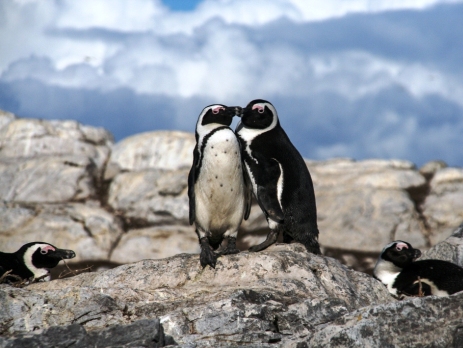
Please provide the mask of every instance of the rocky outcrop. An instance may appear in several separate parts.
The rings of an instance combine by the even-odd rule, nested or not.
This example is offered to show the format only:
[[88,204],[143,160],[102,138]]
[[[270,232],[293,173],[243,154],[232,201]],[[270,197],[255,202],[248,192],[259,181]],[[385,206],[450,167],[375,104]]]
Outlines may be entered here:
[[[18,118],[10,113],[0,112],[0,251],[13,252],[26,242],[41,240],[75,251],[77,256],[69,266],[75,268],[94,265],[99,271],[18,288],[0,284],[0,347],[122,346],[159,347],[172,344],[188,347],[214,346],[291,347],[436,346],[441,347],[462,346],[462,294],[443,298],[410,298],[400,301],[392,298],[382,284],[366,274],[350,269],[367,270],[372,268],[381,249],[391,240],[402,239],[423,250],[429,249],[423,257],[445,259],[463,266],[462,226],[447,238],[462,220],[463,184],[461,168],[447,168],[443,162],[431,162],[418,170],[408,161],[335,159],[324,161],[307,161],[315,186],[321,243],[325,257],[308,254],[300,244],[276,245],[260,253],[244,252],[219,258],[216,269],[199,267],[197,235],[188,223],[187,178],[194,142],[194,134],[179,132],[154,132],[137,135],[114,144],[111,135],[103,129],[84,126],[72,121],[48,121]],[[238,245],[243,250],[265,238],[268,228],[260,209],[254,204],[249,220],[242,224]]]
[[[0,299],[2,306],[0,313],[0,347],[21,347],[30,342],[32,347],[66,347],[72,344],[79,346],[98,343],[98,347],[122,346],[129,347],[160,347],[171,344],[187,347],[231,347],[381,347],[390,346],[423,347],[459,347],[463,341],[461,326],[463,318],[463,292],[447,297],[407,298],[401,301],[394,299],[380,282],[365,274],[350,269],[331,258],[307,253],[303,245],[297,244],[277,244],[262,252],[256,253],[244,252],[219,258],[216,269],[200,267],[198,255],[184,254],[160,260],[145,260],[100,272],[88,273],[65,279],[33,284],[25,288],[15,288],[0,284]],[[456,240],[455,235],[446,241],[449,246]]]
[[142,319],[159,318],[166,334],[171,336],[178,344],[217,345],[239,342],[248,344],[275,343],[284,346],[302,341],[320,326],[356,309],[371,305],[394,301],[380,282],[363,273],[350,270],[334,259],[309,254],[301,244],[279,244],[259,253],[246,252],[219,258],[216,269],[200,267],[198,255],[180,254],[170,258],[158,260],[144,260],[105,271],[82,274],[71,278],[43,283],[37,283],[21,289],[4,286],[0,287],[0,295],[3,308],[0,314],[1,336],[13,336],[54,326],[65,326],[77,323],[92,331],[115,325],[125,325]]

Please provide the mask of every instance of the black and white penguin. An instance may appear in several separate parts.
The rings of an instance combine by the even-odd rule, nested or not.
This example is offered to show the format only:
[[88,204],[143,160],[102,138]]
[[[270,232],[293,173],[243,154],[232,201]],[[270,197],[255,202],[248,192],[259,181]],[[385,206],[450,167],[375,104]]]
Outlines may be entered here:
[[11,270],[11,274],[19,277],[23,279],[40,280],[50,281],[50,269],[56,267],[61,259],[70,259],[76,256],[75,252],[71,250],[60,249],[48,243],[40,242],[32,242],[24,245],[17,251],[13,253],[8,253],[0,252],[0,276]]
[[[190,225],[194,223],[201,247],[200,262],[203,268],[207,265],[215,268],[217,256],[237,253],[236,240],[239,227],[243,219],[248,219],[251,202],[251,194],[245,183],[244,178],[240,152],[239,143],[232,129],[229,127],[236,112],[236,108],[218,104],[205,107],[200,114],[197,122],[195,135],[196,143],[193,154],[193,163],[188,178],[189,214]],[[214,251],[220,246],[225,237],[228,245],[215,252]]]
[[271,231],[264,242],[250,248],[250,251],[260,251],[275,243],[280,232],[282,232],[284,242],[288,243],[294,240],[303,244],[310,253],[321,254],[318,242],[318,234],[316,205],[313,185],[311,177],[303,158],[293,145],[280,125],[276,109],[271,103],[265,100],[258,99],[250,102],[242,111],[241,121],[235,131],[241,144],[243,162],[252,185],[253,193],[268,222]]
[[447,296],[463,290],[463,268],[455,264],[446,261],[438,260],[426,260],[414,261],[421,256],[421,251],[412,247],[409,243],[398,240],[387,245],[382,251],[375,267],[374,272],[375,277],[381,281],[387,288],[390,293],[400,298],[404,296],[426,296],[430,295],[443,296]]

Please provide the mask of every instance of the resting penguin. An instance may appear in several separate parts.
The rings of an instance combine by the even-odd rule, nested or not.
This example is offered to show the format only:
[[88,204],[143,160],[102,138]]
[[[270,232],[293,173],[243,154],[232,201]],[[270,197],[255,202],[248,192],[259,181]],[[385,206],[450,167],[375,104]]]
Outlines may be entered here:
[[426,295],[447,296],[463,290],[463,268],[450,262],[439,260],[428,260],[414,261],[421,256],[421,251],[412,247],[409,243],[398,240],[387,245],[382,251],[375,267],[374,274],[376,278],[386,285],[389,292],[394,295],[401,298],[405,295],[409,296]]
[[[200,262],[203,268],[207,265],[215,268],[217,256],[238,253],[239,251],[236,247],[236,239],[239,227],[243,218],[248,219],[251,202],[251,193],[245,184],[238,141],[232,129],[229,127],[235,114],[235,107],[227,107],[223,105],[218,104],[208,106],[201,111],[197,122],[195,135],[196,139],[196,145],[193,152],[193,163],[188,178],[189,214],[190,225],[194,223],[201,247]],[[214,252],[221,244],[224,238],[228,239],[227,246],[216,253]]]
[[13,253],[6,253],[0,252],[0,276],[11,269],[11,274],[18,276],[23,279],[41,280],[50,281],[50,269],[56,267],[59,262],[63,259],[70,259],[76,256],[75,252],[71,250],[59,249],[49,243],[39,242],[32,242],[24,245],[17,251]]
[[302,157],[293,145],[279,123],[277,112],[273,105],[265,100],[258,99],[250,102],[242,111],[241,121],[235,131],[241,144],[243,162],[251,182],[254,195],[268,222],[271,231],[264,242],[250,248],[250,251],[260,251],[275,243],[280,232],[282,232],[284,242],[288,243],[294,240],[303,244],[310,253],[321,254],[318,242],[318,234],[316,205],[313,184],[310,174]]

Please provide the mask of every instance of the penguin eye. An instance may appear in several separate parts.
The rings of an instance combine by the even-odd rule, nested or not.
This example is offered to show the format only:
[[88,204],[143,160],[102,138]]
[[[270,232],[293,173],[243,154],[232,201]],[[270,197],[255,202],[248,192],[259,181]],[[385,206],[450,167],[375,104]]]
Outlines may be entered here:
[[218,114],[221,110],[225,110],[225,108],[223,107],[217,107],[213,109],[212,108],[212,113],[214,114]]
[[260,105],[255,105],[251,108],[254,110],[258,110],[257,111],[262,114],[263,112],[264,114],[264,107]]
[[44,255],[48,253],[48,250],[41,249],[40,252],[40,253]]
[[403,250],[404,249],[408,249],[408,246],[404,243],[398,243],[396,246],[396,250],[399,251]]

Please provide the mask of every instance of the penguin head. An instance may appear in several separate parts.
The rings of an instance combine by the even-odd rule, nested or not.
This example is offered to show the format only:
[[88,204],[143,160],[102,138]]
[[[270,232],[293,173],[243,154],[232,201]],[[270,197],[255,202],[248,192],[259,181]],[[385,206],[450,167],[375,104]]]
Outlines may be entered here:
[[76,256],[75,252],[71,250],[60,249],[48,243],[40,242],[31,242],[33,243],[28,243],[22,246],[16,253],[23,261],[28,270],[32,273],[34,278],[41,278],[39,277],[48,276],[45,280],[49,280],[49,269],[56,267],[59,262],[63,259],[70,259]]
[[380,259],[390,262],[399,268],[403,268],[411,263],[421,256],[421,252],[419,249],[415,249],[408,243],[403,241],[397,240],[387,245],[383,250],[380,255]]
[[242,110],[241,123],[244,127],[253,129],[264,130],[269,130],[275,128],[278,124],[278,116],[275,107],[269,102],[265,100],[261,99],[257,99],[252,101]]
[[232,122],[233,118],[237,112],[235,107],[228,107],[224,105],[220,104],[216,104],[207,106],[203,109],[199,116],[196,128],[199,133],[203,129],[209,130],[222,126],[229,126]]

